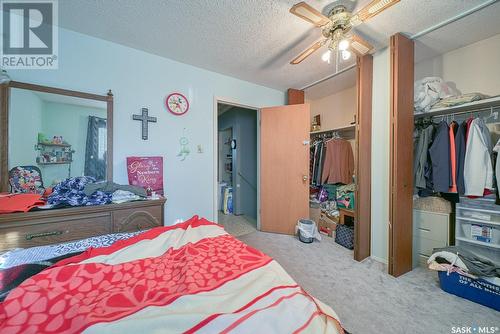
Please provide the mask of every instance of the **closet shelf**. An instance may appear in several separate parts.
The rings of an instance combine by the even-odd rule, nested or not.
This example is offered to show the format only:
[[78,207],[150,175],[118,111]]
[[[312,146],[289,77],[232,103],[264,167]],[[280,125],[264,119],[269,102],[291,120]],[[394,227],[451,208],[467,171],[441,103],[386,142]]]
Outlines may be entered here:
[[458,216],[454,219],[466,222],[472,222],[484,224],[489,225],[500,226],[500,222],[483,220],[478,219],[474,218],[464,217],[458,217]]
[[467,238],[461,237],[455,237],[456,240],[461,240],[459,241],[467,242],[473,244],[489,247],[493,248],[500,249],[500,245],[493,243],[489,243],[480,241],[472,240]]
[[445,115],[449,114],[453,114],[461,112],[465,113],[471,111],[485,109],[500,106],[500,95],[489,98],[462,104],[447,108],[442,108],[432,109],[428,112],[416,114],[414,116],[415,119]]
[[336,131],[340,132],[343,131],[355,130],[355,125],[349,125],[347,126],[339,127],[331,129],[325,130],[315,131],[309,133],[312,135],[324,133]]

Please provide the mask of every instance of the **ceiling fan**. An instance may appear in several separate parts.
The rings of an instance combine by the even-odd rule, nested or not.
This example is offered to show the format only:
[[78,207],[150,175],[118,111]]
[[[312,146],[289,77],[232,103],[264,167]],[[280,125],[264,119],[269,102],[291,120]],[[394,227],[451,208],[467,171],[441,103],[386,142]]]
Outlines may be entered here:
[[325,61],[330,62],[332,52],[339,50],[343,60],[348,60],[351,55],[351,51],[360,56],[365,55],[373,49],[373,46],[358,35],[354,34],[350,29],[364,22],[400,1],[401,0],[373,0],[366,6],[356,13],[351,13],[344,4],[334,5],[329,12],[328,17],[304,2],[296,3],[290,10],[291,13],[321,28],[322,32],[323,38],[315,43],[296,57],[290,63],[294,65],[298,64],[309,56],[323,46],[327,46],[328,50],[323,54],[322,59]]

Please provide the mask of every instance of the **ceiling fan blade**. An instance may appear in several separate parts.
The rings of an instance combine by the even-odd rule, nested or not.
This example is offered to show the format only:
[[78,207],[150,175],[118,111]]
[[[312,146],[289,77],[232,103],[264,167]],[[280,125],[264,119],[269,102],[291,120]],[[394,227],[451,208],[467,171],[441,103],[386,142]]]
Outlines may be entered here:
[[373,46],[365,40],[359,36],[355,34],[354,33],[351,37],[350,45],[349,47],[351,51],[353,51],[356,55],[361,56],[368,54],[373,48]]
[[290,10],[291,13],[319,27],[320,27],[330,22],[330,20],[320,12],[304,2],[301,2],[294,5]]
[[373,0],[367,5],[351,17],[351,25],[355,26],[373,17],[383,11],[387,9],[400,1],[401,0]]
[[323,42],[325,41],[321,40],[315,43],[291,61],[290,64],[295,65],[300,63],[301,62],[317,50],[325,43]]

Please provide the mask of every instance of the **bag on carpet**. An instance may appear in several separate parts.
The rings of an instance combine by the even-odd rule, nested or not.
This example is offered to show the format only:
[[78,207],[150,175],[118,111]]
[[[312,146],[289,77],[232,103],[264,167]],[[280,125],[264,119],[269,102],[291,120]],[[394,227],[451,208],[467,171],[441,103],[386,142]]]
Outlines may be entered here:
[[344,247],[350,249],[354,249],[354,227],[340,224],[338,224],[336,228],[335,241],[335,242]]

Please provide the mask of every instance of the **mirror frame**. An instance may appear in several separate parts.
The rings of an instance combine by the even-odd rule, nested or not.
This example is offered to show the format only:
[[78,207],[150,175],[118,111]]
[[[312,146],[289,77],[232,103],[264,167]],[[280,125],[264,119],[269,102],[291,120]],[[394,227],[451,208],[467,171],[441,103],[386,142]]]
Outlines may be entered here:
[[106,180],[113,181],[113,95],[110,89],[106,95],[100,95],[52,87],[14,81],[11,81],[0,85],[0,192],[8,192],[9,188],[8,175],[9,171],[8,166],[8,158],[9,118],[10,89],[15,88],[28,90],[62,95],[86,99],[95,100],[106,102],[107,106],[107,145]]

